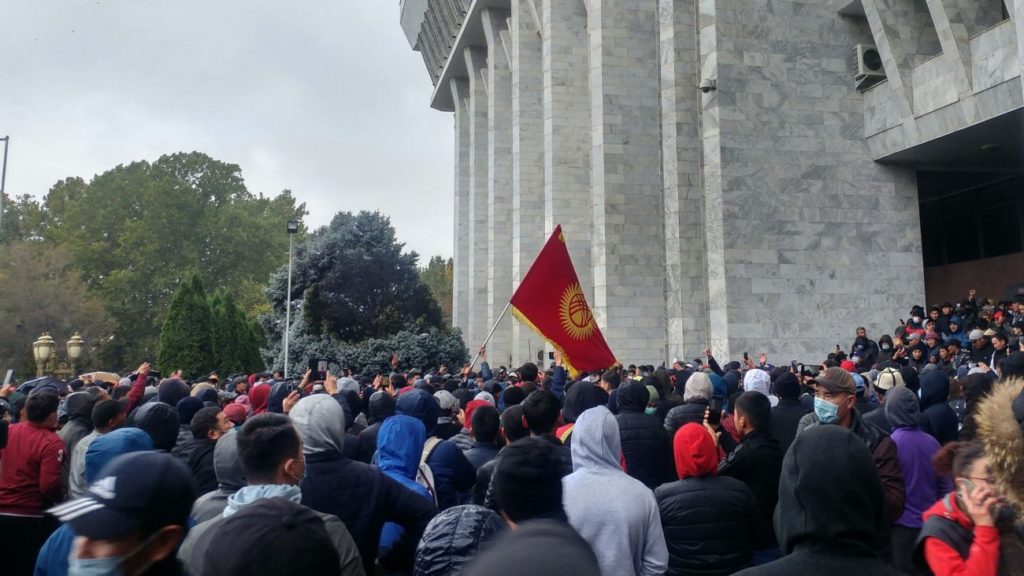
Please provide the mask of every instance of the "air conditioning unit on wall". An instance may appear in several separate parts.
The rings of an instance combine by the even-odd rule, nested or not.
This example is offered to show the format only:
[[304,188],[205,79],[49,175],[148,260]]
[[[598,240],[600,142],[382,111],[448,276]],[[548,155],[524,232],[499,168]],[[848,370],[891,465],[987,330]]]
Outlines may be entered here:
[[855,83],[857,91],[864,91],[885,79],[886,77],[880,55],[876,47],[868,44],[858,44],[853,48],[854,56]]

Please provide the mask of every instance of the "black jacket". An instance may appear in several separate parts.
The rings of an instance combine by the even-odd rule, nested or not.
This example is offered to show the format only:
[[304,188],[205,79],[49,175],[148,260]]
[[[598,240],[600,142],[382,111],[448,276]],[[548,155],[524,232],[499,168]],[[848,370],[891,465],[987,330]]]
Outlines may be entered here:
[[885,565],[878,557],[878,551],[886,547],[889,537],[888,522],[883,511],[885,495],[871,455],[862,439],[840,426],[813,426],[799,434],[784,459],[780,482],[778,512],[775,523],[776,531],[785,556],[779,560],[740,572],[744,576],[775,576],[803,574],[818,574],[830,576],[894,576],[900,573]]
[[677,430],[687,423],[702,423],[704,418],[705,412],[709,406],[709,401],[702,398],[694,398],[689,401],[681,405],[672,408],[667,414],[664,421],[664,426],[670,437],[674,437]]
[[356,443],[356,459],[361,462],[368,464],[372,462],[373,457],[376,451],[377,437],[383,421],[369,425],[367,428],[359,432]]
[[777,544],[773,526],[774,513],[778,500],[778,487],[783,455],[778,443],[768,432],[755,431],[748,434],[737,447],[719,467],[719,475],[736,478],[746,484],[751,490],[757,503],[757,512],[758,520],[753,540],[754,550],[773,549]]
[[373,574],[381,531],[385,522],[390,521],[401,525],[405,530],[403,537],[380,562],[386,567],[406,571],[412,566],[415,548],[427,524],[437,511],[433,503],[384,474],[376,467],[352,460],[335,453],[306,454],[306,475],[301,484],[302,504],[321,512],[337,516],[347,527],[358,548],[367,574]]
[[959,433],[959,421],[956,414],[947,402],[949,391],[949,376],[943,371],[933,371],[921,376],[921,384],[920,404],[922,420],[922,429],[932,435],[942,445],[957,440]]
[[802,417],[810,411],[798,398],[780,398],[779,402],[771,411],[769,430],[772,436],[778,441],[781,452],[786,452],[796,436],[798,423]]
[[479,470],[482,465],[494,459],[499,451],[500,448],[494,443],[474,442],[469,450],[463,453],[475,470]]
[[744,483],[733,478],[710,475],[688,478],[660,486],[655,492],[669,555],[669,566],[666,576],[704,576],[725,575],[750,565],[752,544],[756,521],[754,496]]
[[214,453],[216,441],[205,438],[192,438],[181,446],[176,448],[178,457],[189,467],[196,482],[198,496],[217,490],[218,486],[214,464]]
[[476,556],[481,547],[506,530],[506,525],[498,514],[480,506],[466,505],[451,508],[442,512],[430,522],[417,549],[413,576],[447,576],[458,572],[465,564]]
[[674,467],[670,441],[665,429],[655,416],[648,416],[644,412],[649,400],[649,393],[646,387],[638,382],[633,381],[625,383],[619,388],[618,400],[620,412],[616,417],[618,425],[622,451],[626,464],[626,472],[652,489],[674,479]]

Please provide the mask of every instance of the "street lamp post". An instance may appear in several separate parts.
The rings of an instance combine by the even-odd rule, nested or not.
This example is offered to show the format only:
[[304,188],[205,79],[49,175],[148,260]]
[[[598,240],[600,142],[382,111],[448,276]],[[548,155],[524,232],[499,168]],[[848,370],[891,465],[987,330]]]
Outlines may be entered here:
[[73,375],[77,375],[77,366],[78,362],[81,357],[84,346],[84,342],[79,333],[75,332],[73,336],[67,341],[66,346],[68,355],[71,365]]
[[3,216],[3,206],[5,190],[5,185],[7,161],[7,153],[9,145],[9,136],[6,136],[0,139],[4,144],[4,149],[2,167],[0,170],[0,232],[2,232]]
[[284,339],[284,361],[283,372],[284,378],[288,378],[289,372],[289,354],[290,322],[292,287],[293,244],[294,235],[298,233],[300,223],[296,220],[290,220],[287,224],[287,231],[289,238],[289,254],[288,275],[286,299],[286,325]]
[[37,368],[37,377],[43,376],[47,365],[56,346],[52,338],[48,333],[43,333],[33,344],[33,354]]

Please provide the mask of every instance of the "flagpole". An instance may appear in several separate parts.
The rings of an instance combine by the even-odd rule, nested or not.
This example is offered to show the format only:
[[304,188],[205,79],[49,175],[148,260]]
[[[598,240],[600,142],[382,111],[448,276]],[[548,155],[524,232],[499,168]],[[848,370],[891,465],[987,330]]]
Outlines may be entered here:
[[511,305],[511,299],[507,304],[490,330],[482,345],[480,347],[470,366],[470,371],[480,357],[480,350],[485,347],[493,335],[498,325],[508,311]]

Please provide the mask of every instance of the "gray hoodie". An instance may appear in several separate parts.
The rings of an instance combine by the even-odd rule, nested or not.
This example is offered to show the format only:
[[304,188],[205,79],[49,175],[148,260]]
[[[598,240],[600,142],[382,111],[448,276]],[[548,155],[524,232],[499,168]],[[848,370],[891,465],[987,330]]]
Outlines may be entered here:
[[237,433],[234,429],[218,439],[214,452],[214,468],[218,483],[218,489],[203,495],[194,503],[191,516],[197,524],[220,515],[227,505],[228,497],[246,485],[237,451]]
[[325,394],[318,394],[301,399],[290,412],[289,415],[303,442],[303,451],[305,455],[317,454],[329,452],[343,454],[345,435],[345,418],[344,411],[341,406],[332,396]]
[[884,409],[886,418],[893,429],[916,427],[920,425],[921,416],[918,398],[912,391],[905,387],[896,386],[886,395]]
[[668,567],[668,555],[657,503],[650,489],[622,471],[619,429],[614,415],[603,405],[584,411],[575,422],[571,449],[574,472],[563,479],[563,504],[570,523],[591,546],[598,559],[603,576],[635,575],[642,576],[663,574]]

